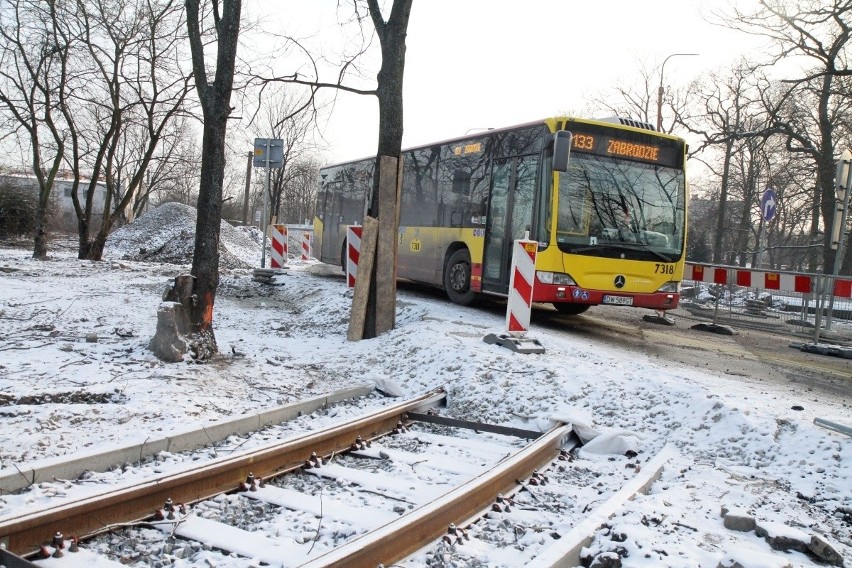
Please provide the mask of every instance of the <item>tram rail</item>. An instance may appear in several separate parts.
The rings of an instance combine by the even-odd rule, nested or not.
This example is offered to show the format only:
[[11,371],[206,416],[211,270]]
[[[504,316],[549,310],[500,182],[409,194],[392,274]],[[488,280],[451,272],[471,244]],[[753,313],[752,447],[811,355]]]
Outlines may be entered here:
[[[122,526],[158,528],[163,540],[173,538],[202,542],[205,548],[255,558],[266,564],[307,567],[372,567],[401,563],[435,546],[461,546],[468,537],[466,531],[490,515],[510,514],[518,494],[548,482],[546,472],[552,471],[578,483],[578,494],[595,495],[582,511],[573,511],[579,531],[571,531],[570,538],[555,540],[565,552],[549,550],[543,557],[575,557],[581,545],[618,506],[614,501],[629,499],[656,480],[663,462],[631,479],[626,472],[623,487],[612,487],[608,498],[600,488],[599,473],[591,472],[583,483],[583,472],[571,472],[572,452],[581,445],[570,424],[557,423],[544,433],[440,416],[433,409],[446,401],[446,393],[439,389],[341,424],[186,469],[36,511],[0,518],[0,561],[8,568],[30,568],[48,559],[51,566],[62,566],[63,555],[88,562],[97,557],[99,566],[120,566],[122,562],[100,559],[97,547],[89,548],[87,540]],[[291,540],[225,524],[196,512],[225,495],[269,508],[302,505],[310,496],[274,484],[296,472],[308,479],[331,479],[330,487],[342,480],[359,482],[372,473],[327,462],[327,458],[408,464],[412,468],[431,457],[442,456],[449,446],[479,455],[468,464],[438,459],[436,466],[461,475],[448,487],[409,486],[410,479],[403,480],[407,493],[389,497],[408,506],[382,512],[383,521],[374,526],[356,527],[340,544],[312,553],[303,543],[299,550]],[[326,494],[326,516],[358,519],[358,508]],[[402,434],[392,439],[434,445],[440,452],[420,454],[385,443],[387,433]],[[537,506],[534,494],[519,513],[524,516]],[[394,482],[381,479],[377,484],[391,494]],[[465,430],[470,433],[457,439],[450,433]],[[411,433],[412,425],[420,426],[424,431]],[[70,552],[80,540],[80,552]],[[341,506],[331,511],[333,502]]]

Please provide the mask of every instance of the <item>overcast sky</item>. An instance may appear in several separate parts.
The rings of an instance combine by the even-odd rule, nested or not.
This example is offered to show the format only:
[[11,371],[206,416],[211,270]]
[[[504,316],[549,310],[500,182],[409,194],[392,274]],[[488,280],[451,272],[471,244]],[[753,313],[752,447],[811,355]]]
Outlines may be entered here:
[[[562,113],[585,114],[597,119],[607,113],[590,107],[590,100],[617,86],[640,85],[641,69],[655,70],[672,53],[695,53],[699,56],[675,56],[666,63],[664,77],[667,88],[682,87],[704,72],[726,67],[755,48],[756,40],[706,21],[729,3],[722,0],[653,0],[642,3],[626,0],[579,2],[560,0],[415,0],[408,32],[404,91],[405,117],[404,146],[418,145],[457,136],[476,129],[507,126]],[[378,102],[375,98],[342,93],[324,130],[331,162],[360,158],[374,153],[377,143]],[[301,37],[323,38],[322,46],[330,54],[339,35],[334,1],[289,0],[278,5],[279,13],[271,13],[267,2],[263,5],[264,27],[271,24]],[[249,2],[248,13],[257,14],[259,3]],[[739,0],[739,5],[754,5],[755,0]],[[371,68],[365,73],[371,81],[376,71]]]

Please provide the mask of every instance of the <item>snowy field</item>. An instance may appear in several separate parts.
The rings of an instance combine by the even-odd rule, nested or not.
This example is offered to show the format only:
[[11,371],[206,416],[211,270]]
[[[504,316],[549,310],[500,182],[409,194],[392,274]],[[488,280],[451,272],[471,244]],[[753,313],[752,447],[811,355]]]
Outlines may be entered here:
[[[529,429],[546,430],[556,419],[585,424],[634,448],[645,461],[668,445],[676,450],[651,492],[625,505],[600,532],[590,548],[626,552],[622,566],[742,567],[820,566],[811,553],[774,550],[761,535],[726,529],[721,508],[752,518],[772,536],[821,537],[852,566],[852,439],[814,426],[814,417],[852,425],[852,395],[838,399],[809,400],[803,411],[794,410],[788,394],[766,383],[759,387],[694,369],[665,365],[573,333],[533,329],[531,334],[547,348],[544,354],[520,355],[482,341],[486,334],[503,332],[503,317],[412,293],[399,293],[396,329],[374,340],[346,341],[350,297],[333,267],[294,260],[275,286],[254,282],[249,267],[259,265],[259,251],[252,236],[230,228],[222,234],[223,265],[214,318],[221,357],[211,363],[161,363],[147,350],[164,288],[176,275],[189,272],[194,217],[177,206],[157,210],[111,237],[104,262],[79,261],[72,251],[52,252],[49,261],[34,261],[29,250],[0,249],[0,473],[7,474],[34,464],[135,443],[371,381],[391,382],[411,396],[443,385],[448,391],[448,415]],[[0,496],[0,514],[8,514],[62,489],[61,482],[39,484],[20,494]],[[586,453],[586,458],[608,460],[610,456]]]

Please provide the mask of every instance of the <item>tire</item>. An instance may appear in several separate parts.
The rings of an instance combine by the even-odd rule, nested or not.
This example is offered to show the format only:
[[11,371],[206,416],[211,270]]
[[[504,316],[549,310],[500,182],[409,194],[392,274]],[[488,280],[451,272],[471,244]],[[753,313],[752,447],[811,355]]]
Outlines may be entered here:
[[566,303],[562,302],[560,303],[554,303],[552,304],[557,311],[562,314],[569,315],[578,315],[583,313],[588,310],[591,306],[588,304],[584,304]]
[[443,278],[444,287],[448,297],[454,303],[461,305],[470,305],[473,301],[475,296],[470,286],[471,274],[471,262],[469,252],[465,249],[459,249],[451,255],[445,266]]

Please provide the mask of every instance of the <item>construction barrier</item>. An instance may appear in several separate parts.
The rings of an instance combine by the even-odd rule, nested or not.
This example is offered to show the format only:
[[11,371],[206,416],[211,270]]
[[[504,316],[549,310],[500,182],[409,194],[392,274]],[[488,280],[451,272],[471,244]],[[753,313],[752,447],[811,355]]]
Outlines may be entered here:
[[311,259],[312,253],[311,247],[312,245],[312,234],[309,232],[303,232],[301,242],[301,261],[307,261]]
[[[816,278],[827,278],[826,276],[818,275],[763,271],[745,268],[712,266],[686,263],[683,280],[722,285],[730,284],[745,287],[761,288],[771,291],[794,292],[805,294],[815,292]],[[833,284],[833,296],[840,298],[852,298],[852,280],[836,278]]]
[[354,289],[357,275],[357,269],[360,255],[362,231],[364,227],[358,226],[349,226],[347,230],[347,244],[346,273],[347,287]]
[[731,266],[687,263],[685,267],[679,306],[670,313],[699,320],[711,320],[714,324],[745,325],[789,334],[798,338],[812,338],[815,342],[826,338],[830,333],[833,343],[852,342],[852,281],[848,276],[838,277],[824,274],[747,268]]
[[272,239],[271,264],[271,268],[282,268],[285,266],[288,253],[288,230],[285,224],[275,224],[270,226]]
[[506,326],[508,332],[514,334],[524,334],[529,328],[535,271],[535,263],[538,246],[538,242],[525,240],[515,240],[513,246],[513,250],[508,301],[507,305]]

